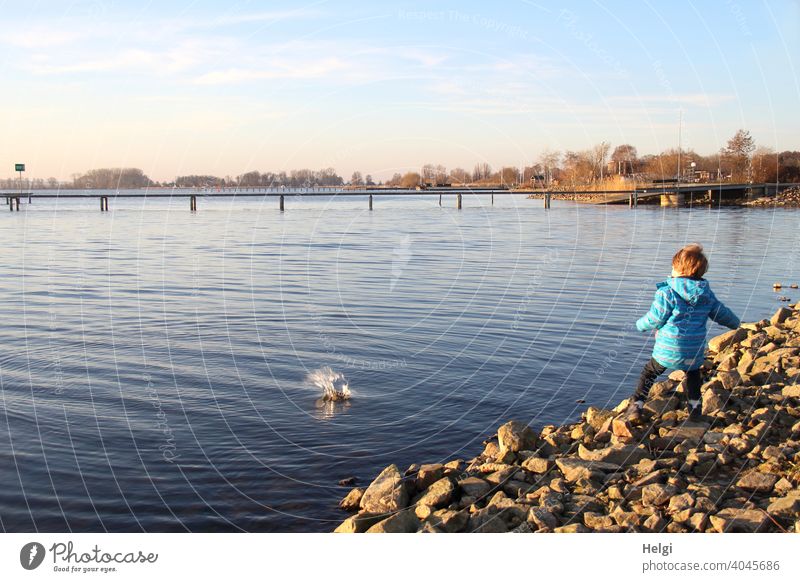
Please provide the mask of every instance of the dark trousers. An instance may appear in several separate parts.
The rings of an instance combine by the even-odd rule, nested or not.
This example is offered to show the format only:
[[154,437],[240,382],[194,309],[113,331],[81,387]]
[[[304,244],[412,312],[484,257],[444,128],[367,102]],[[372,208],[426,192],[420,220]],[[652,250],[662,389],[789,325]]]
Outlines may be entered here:
[[[659,364],[655,359],[652,358],[644,367],[641,373],[637,387],[634,396],[634,400],[646,401],[652,386],[660,375],[665,372],[667,368]],[[701,400],[700,390],[702,379],[700,369],[686,371],[686,389],[689,400]]]

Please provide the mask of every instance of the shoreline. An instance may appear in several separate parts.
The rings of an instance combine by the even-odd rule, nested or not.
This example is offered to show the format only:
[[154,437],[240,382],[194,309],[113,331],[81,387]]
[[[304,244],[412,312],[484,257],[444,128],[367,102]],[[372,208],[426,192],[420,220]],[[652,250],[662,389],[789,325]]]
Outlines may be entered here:
[[558,426],[549,425],[537,432],[519,421],[508,421],[485,444],[484,451],[470,460],[454,459],[446,463],[414,464],[403,472],[395,465],[387,466],[366,488],[354,487],[338,505],[352,514],[334,530],[341,533],[462,532],[576,533],[581,532],[800,532],[800,308],[798,304],[779,308],[771,318],[743,325],[709,340],[702,391],[703,423],[688,423],[681,383],[683,372],[676,372],[652,387],[643,424],[637,426],[617,417],[627,404],[627,398],[612,410],[588,407],[578,422]]

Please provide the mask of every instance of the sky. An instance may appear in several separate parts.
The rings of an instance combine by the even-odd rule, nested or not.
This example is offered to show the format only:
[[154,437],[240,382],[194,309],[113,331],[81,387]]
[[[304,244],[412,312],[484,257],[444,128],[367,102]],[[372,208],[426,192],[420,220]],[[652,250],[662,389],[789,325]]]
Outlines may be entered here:
[[185,174],[237,175],[252,170],[335,167],[346,179],[355,169],[381,180],[428,163],[471,169],[475,164],[530,166],[544,150],[584,150],[599,142],[635,144],[641,154],[677,147],[680,127],[681,145],[707,155],[718,150],[740,127],[750,130],[757,143],[777,150],[800,149],[800,3],[796,0],[752,1],[533,2],[528,0],[437,2],[254,2],[80,0],[0,2],[0,176],[13,176],[13,163],[26,162],[28,176],[61,179],[98,167],[138,167],[160,182]]

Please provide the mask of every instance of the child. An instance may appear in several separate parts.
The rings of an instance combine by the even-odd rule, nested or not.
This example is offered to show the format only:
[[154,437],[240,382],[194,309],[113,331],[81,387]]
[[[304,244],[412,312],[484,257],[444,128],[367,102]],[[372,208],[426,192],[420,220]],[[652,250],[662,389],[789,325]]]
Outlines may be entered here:
[[639,331],[656,330],[656,340],[651,359],[643,368],[637,388],[625,412],[626,419],[635,422],[640,421],[642,407],[655,380],[667,369],[685,370],[686,374],[687,407],[690,421],[702,421],[700,398],[701,375],[700,368],[704,360],[706,325],[708,317],[721,325],[734,329],[740,326],[739,318],[714,296],[707,281],[702,278],[708,267],[708,261],[700,244],[690,244],[678,251],[673,257],[671,277],[664,282],[658,283],[654,301],[648,313],[635,323]]

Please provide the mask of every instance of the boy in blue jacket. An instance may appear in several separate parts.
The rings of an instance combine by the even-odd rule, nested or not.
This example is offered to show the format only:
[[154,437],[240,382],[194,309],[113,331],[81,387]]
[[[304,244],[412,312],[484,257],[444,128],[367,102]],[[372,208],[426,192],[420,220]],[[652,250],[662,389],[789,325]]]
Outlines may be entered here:
[[735,330],[740,324],[740,320],[732,311],[716,298],[707,281],[702,278],[708,267],[708,261],[700,244],[690,244],[678,251],[673,257],[671,277],[662,283],[658,283],[654,301],[648,313],[635,323],[639,331],[656,330],[656,340],[651,359],[643,368],[638,385],[625,413],[626,418],[634,422],[641,421],[641,410],[655,380],[667,369],[684,370],[686,374],[687,407],[690,421],[702,420],[700,387],[702,382],[700,368],[704,360],[706,325],[709,318],[721,325]]

